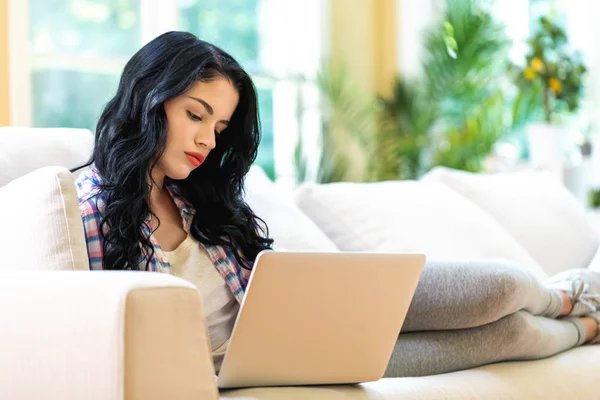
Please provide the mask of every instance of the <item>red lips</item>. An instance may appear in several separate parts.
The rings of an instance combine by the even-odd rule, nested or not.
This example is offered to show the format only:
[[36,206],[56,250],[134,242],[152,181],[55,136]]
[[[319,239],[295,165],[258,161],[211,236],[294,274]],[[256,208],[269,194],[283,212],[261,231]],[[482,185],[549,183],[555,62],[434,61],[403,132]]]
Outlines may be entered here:
[[198,153],[191,153],[185,152],[186,156],[190,162],[194,167],[198,167],[199,166],[204,162],[205,158],[202,154]]

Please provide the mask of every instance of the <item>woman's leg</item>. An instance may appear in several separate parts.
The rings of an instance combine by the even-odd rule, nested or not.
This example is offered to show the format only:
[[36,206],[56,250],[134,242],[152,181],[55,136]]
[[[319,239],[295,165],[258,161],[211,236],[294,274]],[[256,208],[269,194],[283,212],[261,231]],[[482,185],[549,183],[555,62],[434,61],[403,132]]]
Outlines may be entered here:
[[564,300],[559,291],[549,289],[539,282],[534,275],[512,263],[506,262],[469,261],[461,262],[453,261],[451,262],[428,262],[425,267],[402,329],[403,332],[463,329],[485,325],[522,310],[534,315],[541,315],[551,318],[559,317],[564,307]]
[[[466,369],[497,362],[511,360],[524,360],[545,358],[579,345],[591,339],[594,334],[598,337],[598,320],[592,320],[589,326],[590,318],[577,318],[553,319],[541,316],[535,316],[525,311],[520,311],[486,325],[467,329],[441,331],[419,332],[401,334],[395,346],[385,377],[420,376],[437,374]],[[594,318],[600,319],[600,314]],[[590,331],[595,326],[596,331]]]

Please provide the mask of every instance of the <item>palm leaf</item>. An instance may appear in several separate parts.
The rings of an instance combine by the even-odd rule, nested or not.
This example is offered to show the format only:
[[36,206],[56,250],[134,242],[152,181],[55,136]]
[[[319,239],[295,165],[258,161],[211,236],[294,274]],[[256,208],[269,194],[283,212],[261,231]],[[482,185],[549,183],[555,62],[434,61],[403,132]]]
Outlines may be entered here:
[[[370,152],[370,145],[376,129],[376,111],[374,101],[367,96],[356,86],[352,84],[346,67],[337,65],[333,66],[326,65],[317,76],[316,83],[323,101],[323,124],[320,147],[320,155],[317,168],[316,181],[322,183],[345,181],[363,181],[367,179],[368,159]],[[299,181],[307,179],[307,170],[306,159],[300,141],[297,146],[295,158],[297,173]]]

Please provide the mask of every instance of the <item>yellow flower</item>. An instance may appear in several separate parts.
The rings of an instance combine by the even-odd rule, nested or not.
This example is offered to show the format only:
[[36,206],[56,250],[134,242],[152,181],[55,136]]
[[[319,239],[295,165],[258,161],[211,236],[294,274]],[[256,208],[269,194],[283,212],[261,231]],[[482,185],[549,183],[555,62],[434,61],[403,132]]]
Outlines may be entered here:
[[551,78],[548,83],[549,86],[551,90],[555,92],[556,94],[560,94],[562,90],[562,86],[560,80],[559,80],[556,78]]
[[531,68],[536,72],[540,72],[542,71],[544,67],[544,63],[540,58],[536,57],[533,57],[531,61]]
[[526,67],[523,73],[526,79],[531,80],[533,80],[536,76],[536,72],[530,67]]

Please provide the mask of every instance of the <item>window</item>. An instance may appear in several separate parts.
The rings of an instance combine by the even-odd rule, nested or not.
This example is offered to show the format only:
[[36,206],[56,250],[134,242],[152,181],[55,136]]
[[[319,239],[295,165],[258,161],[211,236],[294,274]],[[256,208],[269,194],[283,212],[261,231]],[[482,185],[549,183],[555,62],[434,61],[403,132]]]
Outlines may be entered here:
[[322,54],[322,10],[325,4],[319,0],[294,0],[282,2],[275,0],[9,0],[27,24],[13,24],[13,48],[26,48],[18,56],[17,69],[25,70],[12,75],[16,87],[26,88],[13,97],[13,106],[26,111],[19,114],[12,123],[19,125],[45,127],[81,127],[93,130],[104,105],[115,94],[120,74],[126,62],[142,45],[163,32],[170,30],[187,30],[227,51],[243,65],[253,78],[258,94],[263,139],[259,151],[257,162],[272,177],[289,178],[293,176],[293,148],[302,130],[310,130],[314,137],[320,128],[313,109],[298,112],[300,104],[312,104],[315,95],[299,77],[313,77],[320,65]]
[[141,45],[140,4],[139,0],[108,0],[101,2],[77,0],[29,0],[29,34],[31,61],[31,125],[41,127],[79,127],[93,130],[103,106],[116,92],[119,76],[125,62]]

